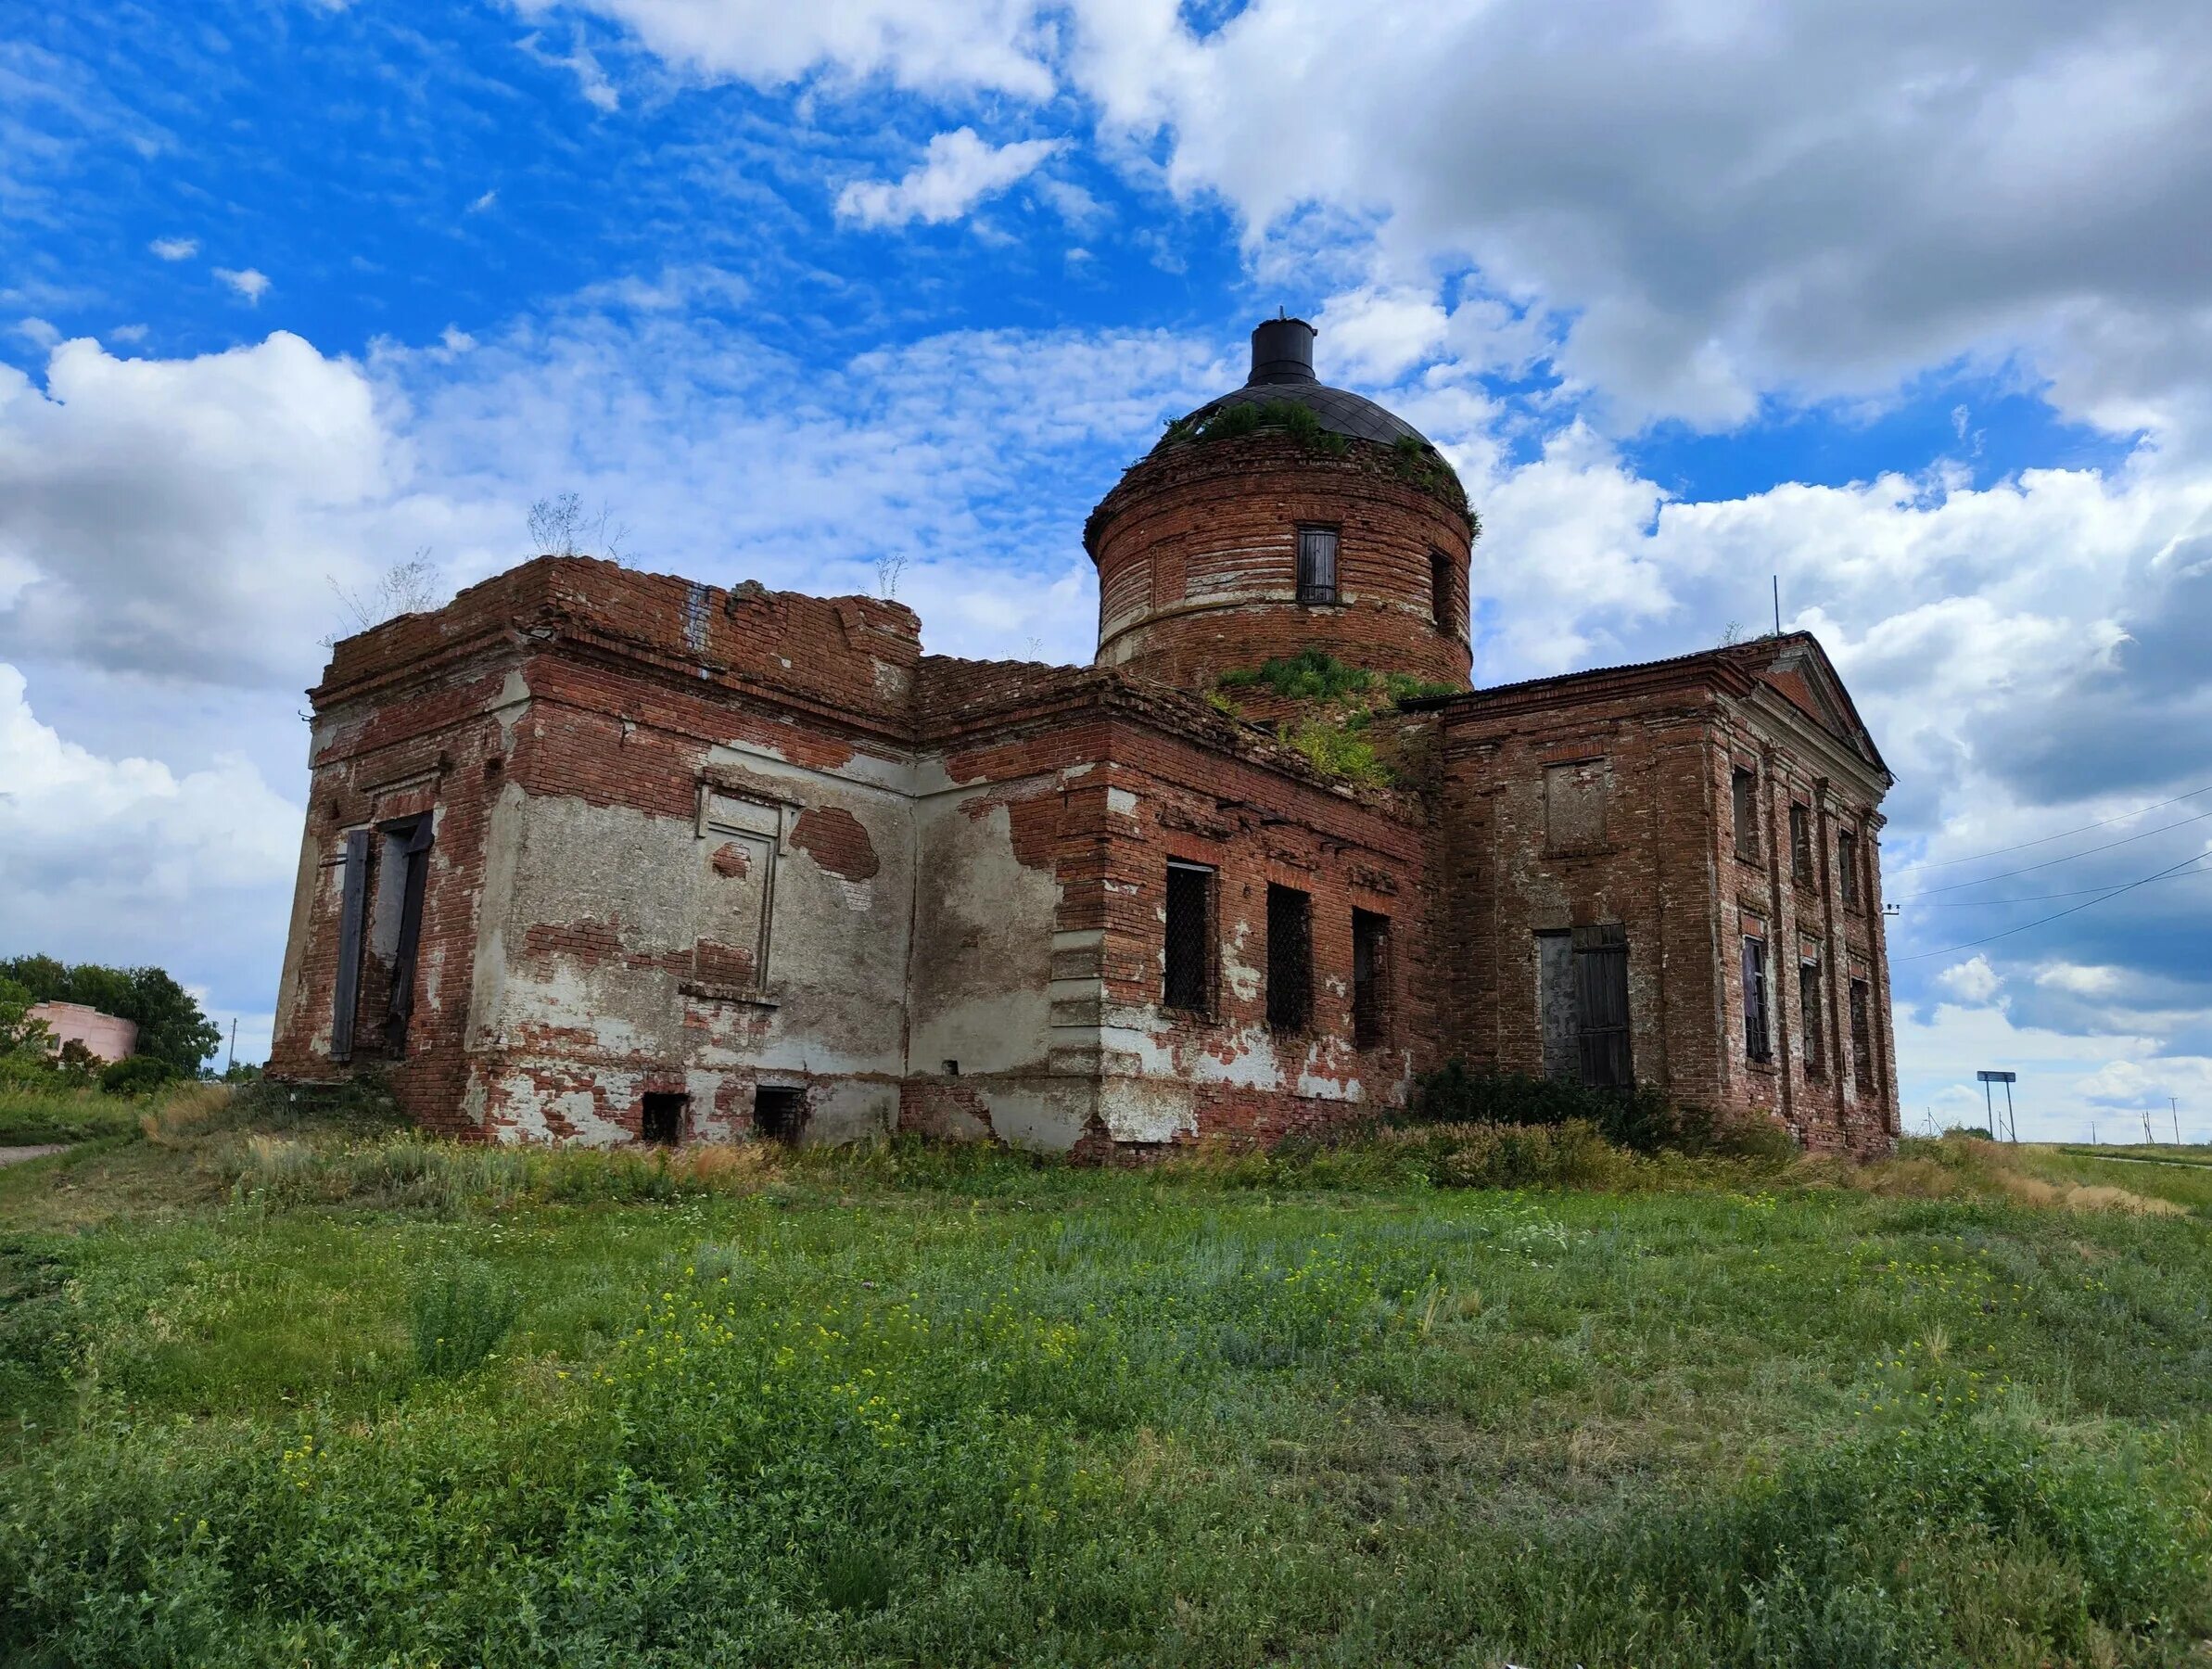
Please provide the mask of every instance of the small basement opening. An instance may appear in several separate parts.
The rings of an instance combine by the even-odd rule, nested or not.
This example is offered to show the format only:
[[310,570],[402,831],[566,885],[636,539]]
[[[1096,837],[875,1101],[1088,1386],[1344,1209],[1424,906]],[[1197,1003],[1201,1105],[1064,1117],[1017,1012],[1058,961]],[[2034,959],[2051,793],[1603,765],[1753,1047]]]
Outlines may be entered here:
[[756,1086],[753,1115],[753,1128],[759,1137],[789,1145],[796,1145],[807,1125],[802,1091],[795,1087]]
[[646,1142],[657,1145],[675,1145],[680,1139],[690,1099],[687,1094],[669,1092],[648,1092],[643,1095],[641,1134]]

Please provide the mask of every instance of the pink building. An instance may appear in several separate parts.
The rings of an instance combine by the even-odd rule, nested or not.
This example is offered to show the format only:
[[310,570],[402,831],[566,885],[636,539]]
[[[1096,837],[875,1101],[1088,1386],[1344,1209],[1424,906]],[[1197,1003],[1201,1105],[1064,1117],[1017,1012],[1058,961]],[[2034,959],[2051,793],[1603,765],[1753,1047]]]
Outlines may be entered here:
[[82,1004],[51,1001],[36,1004],[28,1011],[29,1018],[45,1023],[52,1034],[56,1050],[71,1041],[81,1042],[91,1054],[108,1064],[124,1059],[133,1052],[138,1029],[136,1023]]

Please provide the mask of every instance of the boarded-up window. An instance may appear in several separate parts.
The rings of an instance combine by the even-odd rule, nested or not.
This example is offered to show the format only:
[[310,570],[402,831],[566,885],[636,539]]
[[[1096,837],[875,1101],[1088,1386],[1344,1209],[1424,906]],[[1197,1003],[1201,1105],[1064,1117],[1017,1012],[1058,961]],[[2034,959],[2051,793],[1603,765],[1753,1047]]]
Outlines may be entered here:
[[1302,603],[1334,604],[1338,599],[1338,529],[1327,527],[1303,527],[1297,529],[1297,597]]
[[1849,987],[1849,1007],[1854,1080],[1861,1093],[1873,1093],[1878,1090],[1871,1014],[1871,987],[1865,979],[1852,978]]
[[1593,1088],[1626,1088],[1633,1085],[1628,978],[1628,948],[1624,927],[1617,924],[1577,927],[1572,932],[1578,1017],[1578,1053],[1583,1083]]
[[1546,766],[1545,773],[1546,846],[1553,852],[1592,851],[1606,846],[1610,774],[1609,761],[1603,758]]
[[1304,891],[1270,884],[1267,890],[1267,969],[1266,1014],[1268,1026],[1278,1030],[1303,1031],[1310,1026],[1312,1015],[1311,983],[1311,898]]
[[1856,906],[1860,899],[1858,841],[1856,834],[1849,830],[1838,832],[1837,847],[1839,895],[1844,904]]
[[1789,810],[1790,841],[1793,881],[1799,885],[1812,886],[1815,882],[1811,808],[1803,804],[1792,802]]
[[377,896],[372,949],[388,970],[386,1015],[382,1026],[385,1053],[396,1059],[403,1056],[414,1000],[420,939],[434,819],[426,814],[384,826],[376,885]]
[[1390,919],[1379,913],[1354,909],[1352,915],[1354,961],[1353,1011],[1354,1045],[1362,1048],[1381,1046],[1389,1039]]
[[1808,955],[1800,961],[1799,975],[1802,1059],[1806,1077],[1815,1078],[1824,1076],[1824,1015],[1823,1012],[1821,964],[1816,955]]
[[756,988],[767,984],[777,855],[782,825],[781,806],[712,791],[706,796],[702,818],[700,905],[693,957],[694,978],[706,983]]
[[347,1062],[351,1056],[362,953],[370,831],[357,828],[347,833],[344,844],[337,956],[333,995],[333,1024],[330,1055],[334,1062]]
[[1756,771],[1737,766],[1732,772],[1732,784],[1735,853],[1741,859],[1756,861],[1759,855],[1758,808],[1758,777]]
[[1628,940],[1622,924],[1606,924],[1536,935],[1539,1013],[1546,1076],[1599,1088],[1627,1088],[1634,1083],[1628,980]]
[[1209,867],[1170,860],[1165,879],[1163,1006],[1202,1013],[1212,1010],[1214,980],[1211,918],[1214,872]]
[[1747,933],[1742,939],[1742,988],[1747,1059],[1762,1064],[1772,1059],[1767,949],[1763,936]]

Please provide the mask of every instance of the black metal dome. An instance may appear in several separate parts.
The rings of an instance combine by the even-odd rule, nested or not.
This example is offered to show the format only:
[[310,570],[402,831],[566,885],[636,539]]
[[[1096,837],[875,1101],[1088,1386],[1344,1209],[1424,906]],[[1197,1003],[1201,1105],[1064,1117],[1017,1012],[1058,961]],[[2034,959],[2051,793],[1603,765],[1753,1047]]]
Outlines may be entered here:
[[1315,329],[1303,320],[1285,319],[1265,321],[1252,331],[1252,368],[1246,385],[1203,405],[1172,426],[1161,445],[1179,440],[1212,417],[1234,406],[1291,401],[1312,411],[1325,430],[1388,446],[1408,438],[1427,447],[1427,439],[1403,419],[1364,396],[1319,383],[1314,375],[1312,354]]

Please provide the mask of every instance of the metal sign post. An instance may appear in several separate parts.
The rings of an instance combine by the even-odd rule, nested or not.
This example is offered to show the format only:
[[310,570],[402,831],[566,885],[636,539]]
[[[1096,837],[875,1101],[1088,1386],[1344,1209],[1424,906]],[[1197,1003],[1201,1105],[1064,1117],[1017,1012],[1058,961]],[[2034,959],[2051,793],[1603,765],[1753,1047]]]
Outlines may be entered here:
[[1989,1111],[1992,1138],[1997,1134],[1994,1121],[1992,1092],[1990,1086],[1995,1083],[2003,1083],[2007,1091],[2007,1128],[2009,1139],[2015,1146],[2018,1141],[2016,1120],[2013,1101],[2012,1086],[2016,1080],[2016,1073],[2009,1070],[1985,1070],[1977,1072],[1977,1077],[1984,1084],[1986,1107]]

